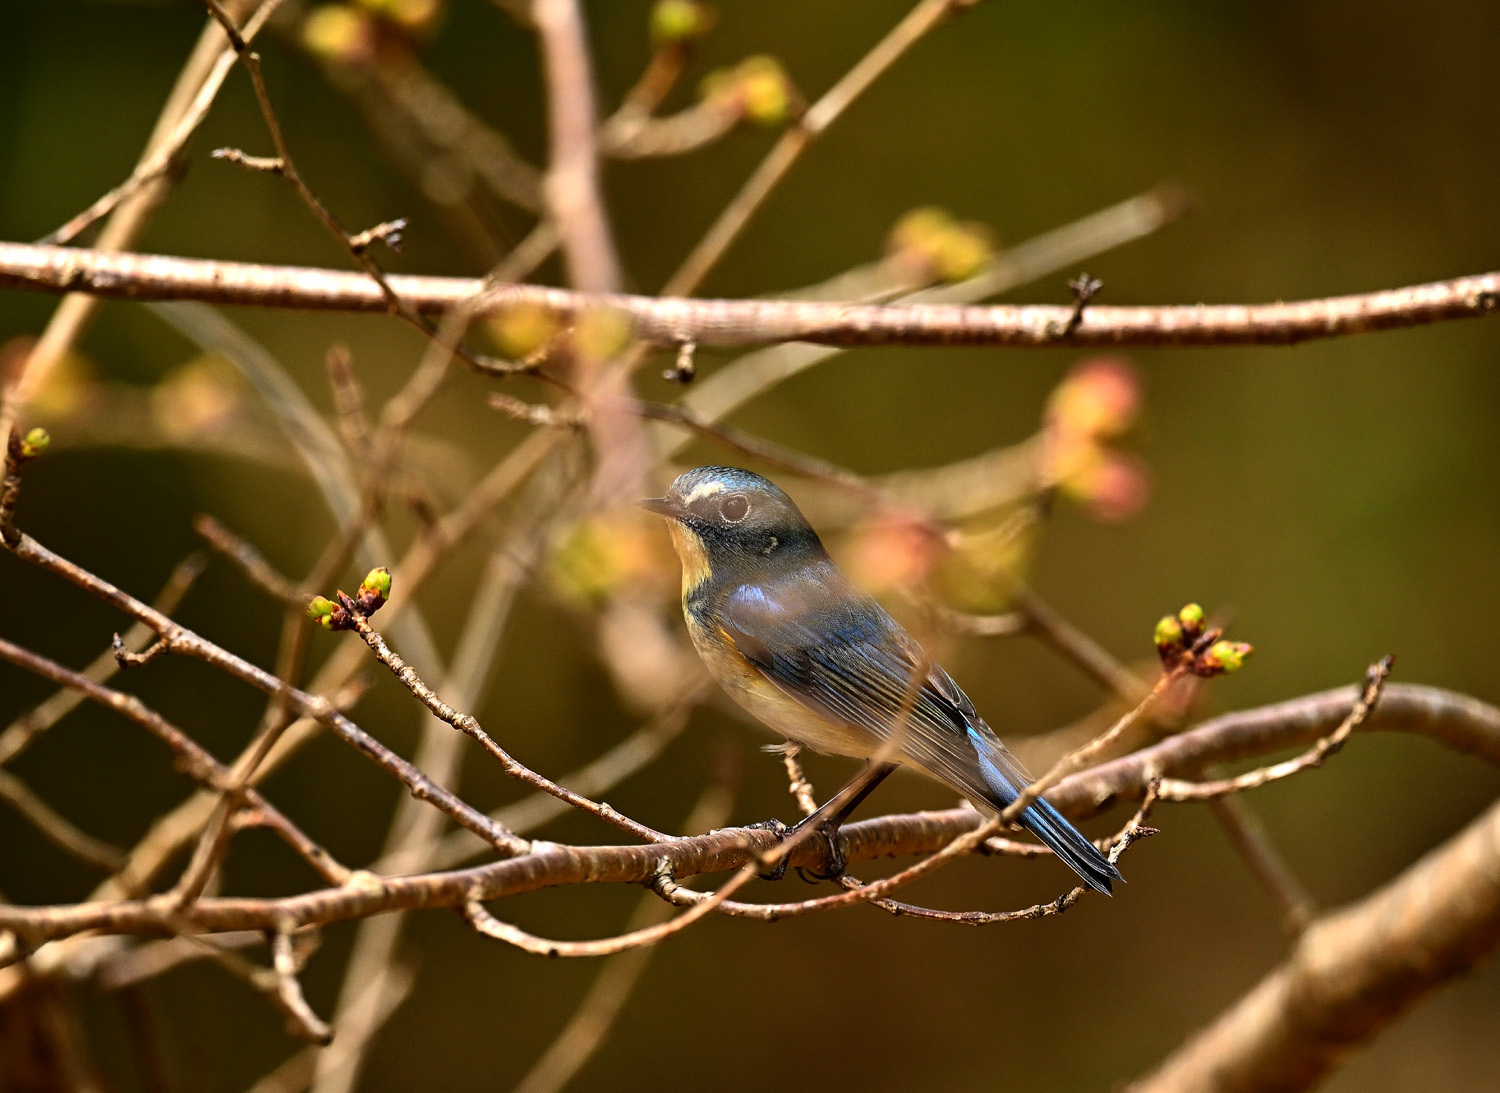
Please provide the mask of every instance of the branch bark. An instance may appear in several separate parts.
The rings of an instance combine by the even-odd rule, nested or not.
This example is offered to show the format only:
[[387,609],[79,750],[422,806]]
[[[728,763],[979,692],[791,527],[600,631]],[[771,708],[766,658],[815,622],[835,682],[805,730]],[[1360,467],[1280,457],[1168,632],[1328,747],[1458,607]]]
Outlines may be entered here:
[[[787,300],[704,300],[582,293],[534,285],[508,285],[489,290],[481,279],[393,275],[385,279],[403,304],[419,314],[436,315],[461,305],[476,306],[476,315],[522,306],[539,307],[569,319],[587,308],[614,309],[630,319],[635,337],[652,343],[739,346],[791,341],[836,345],[1151,346],[1280,344],[1489,315],[1500,308],[1500,271],[1365,294],[1280,303],[1087,308],[1074,324],[1074,307],[1043,305],[869,305]],[[0,287],[52,293],[75,292],[134,300],[199,300],[213,303],[332,311],[387,312],[391,304],[379,285],[361,273],[9,243],[0,243]]]
[[1349,1053],[1426,993],[1473,966],[1500,944],[1500,806],[1498,802],[1458,835],[1429,854],[1381,890],[1354,905],[1320,919],[1302,935],[1289,960],[1131,1089],[1138,1093],[1182,1093],[1207,1089],[1220,1093],[1262,1093],[1310,1089]]
[[[347,884],[281,899],[209,898],[179,912],[158,898],[49,907],[0,907],[0,930],[9,929],[31,945],[89,930],[111,933],[170,933],[188,922],[206,932],[247,929],[292,929],[410,908],[455,907],[560,885],[647,882],[661,875],[664,863],[675,878],[736,869],[777,846],[776,834],[762,829],[734,828],[642,846],[569,846],[536,843],[532,852],[467,869],[407,876],[382,877],[361,872]],[[1113,801],[1142,798],[1155,777],[1307,743],[1337,728],[1359,696],[1359,688],[1349,687],[1215,719],[1152,747],[1067,778],[1047,794],[1050,802],[1073,816],[1095,811]],[[1379,729],[1419,733],[1500,764],[1500,710],[1467,696],[1423,686],[1391,685],[1360,731]],[[843,827],[847,862],[937,852],[984,821],[982,816],[966,808],[873,818]],[[789,865],[826,866],[825,848],[806,842],[788,855]]]

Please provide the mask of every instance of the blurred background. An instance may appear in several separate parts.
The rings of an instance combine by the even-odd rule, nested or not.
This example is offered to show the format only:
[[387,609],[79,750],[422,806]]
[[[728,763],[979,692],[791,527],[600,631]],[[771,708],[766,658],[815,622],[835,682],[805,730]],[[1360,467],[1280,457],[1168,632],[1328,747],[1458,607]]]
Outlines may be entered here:
[[[1001,249],[1167,181],[1186,189],[1192,212],[1159,233],[1086,262],[1109,304],[1261,301],[1368,291],[1494,269],[1500,262],[1500,98],[1492,93],[1500,11],[1488,3],[1050,3],[996,0],[932,32],[813,145],[699,293],[742,297],[791,290],[881,258],[894,223],[920,205],[984,224]],[[1397,654],[1396,676],[1500,701],[1491,621],[1500,609],[1500,328],[1492,319],[1276,348],[1133,351],[1144,407],[1126,448],[1148,468],[1145,506],[1116,520],[1064,499],[1027,553],[1026,574],[1036,591],[1123,661],[1145,664],[1156,617],[1197,599],[1258,649],[1246,671],[1209,687],[1201,712],[1254,706],[1356,681],[1381,653]],[[998,1082],[1029,1091],[1105,1088],[1141,1073],[1273,967],[1289,948],[1273,908],[1204,808],[1177,805],[1156,814],[1164,833],[1125,858],[1128,885],[1059,919],[974,930],[895,919],[870,908],[767,925],[712,918],[666,943],[576,1088],[635,1089],[686,1077],[722,1088],[945,1090]],[[28,473],[19,523],[51,548],[148,599],[197,542],[190,520],[207,511],[256,542],[283,573],[306,573],[333,530],[325,506],[244,384],[143,306],[110,302],[36,408],[56,443]],[[11,4],[0,40],[0,239],[40,238],[128,175],[204,18],[192,2]],[[755,399],[730,421],[767,438],[869,475],[944,463],[1032,436],[1053,388],[1087,353],[889,348],[844,353]],[[407,924],[416,987],[373,1047],[360,1089],[506,1089],[525,1072],[572,1013],[598,965],[543,961],[476,937],[451,913],[423,913]],[[1254,793],[1248,801],[1320,905],[1356,900],[1464,825],[1500,793],[1500,773],[1421,738],[1362,735],[1324,768]],[[530,217],[500,202],[454,203],[465,180],[419,171],[369,129],[358,99],[287,27],[262,39],[266,78],[304,176],[348,226],[411,219],[394,271],[478,275],[523,237]],[[478,717],[518,759],[557,777],[632,733],[643,716],[615,687],[595,651],[593,608],[545,563],[522,590]],[[191,148],[191,168],[136,249],[193,256],[345,267],[348,261],[282,182],[207,158],[220,145],[271,151],[244,72],[235,71]],[[744,126],[690,156],[610,163],[605,186],[629,289],[655,293],[777,137],[776,124]],[[12,770],[86,831],[127,847],[189,787],[128,723],[82,708],[15,760]],[[909,9],[905,0],[726,2],[666,109],[689,106],[709,71],[770,54],[809,100],[835,81]],[[269,1006],[213,967],[194,965],[152,981],[144,992],[179,1089],[243,1089],[295,1050]],[[1494,962],[1424,1002],[1330,1079],[1335,1091],[1487,1087],[1500,1070],[1500,966]],[[483,0],[449,0],[418,37],[421,62],[532,163],[546,162],[545,107],[534,37]],[[609,793],[609,802],[652,826],[676,831],[716,771],[736,767],[734,822],[795,814],[778,764],[723,703],[711,701],[655,764]],[[969,638],[944,646],[944,662],[1000,733],[1018,739],[1077,721],[1101,702],[1095,684],[1033,641]],[[423,343],[392,319],[232,310],[323,412],[332,409],[322,357],[340,341],[376,407],[416,365]],[[351,863],[377,855],[399,788],[334,741],[318,740],[266,784],[270,797]],[[8,556],[0,556],[0,633],[74,666],[104,650],[120,616]],[[416,436],[443,439],[439,504],[447,506],[530,429],[487,408],[491,382],[461,372],[417,423]],[[244,746],[263,708],[260,697],[199,665],[160,663],[123,681],[225,758]],[[217,562],[180,608],[183,622],[263,665],[273,660],[281,611]],[[1066,881],[1052,864],[960,861],[909,894],[936,907],[1000,909],[1051,897]],[[0,807],[0,892],[16,903],[77,901],[96,879]],[[587,4],[602,112],[612,111],[650,56],[648,2]],[[554,937],[616,933],[639,897],[634,889],[543,893],[506,903],[505,914]],[[448,653],[496,527],[428,583],[420,605]],[[82,1015],[109,1088],[137,1088],[129,1017],[112,997],[88,997]],[[278,894],[303,883],[267,839],[249,835],[227,862],[226,891]],[[408,755],[418,734],[417,706],[384,678],[355,713],[363,726]],[[330,1014],[353,928],[330,928],[304,979],[314,1009]],[[46,323],[54,298],[0,293],[0,338],[13,358]],[[909,776],[884,788],[862,814],[951,804],[943,789]],[[0,726],[50,692],[40,681],[0,665]],[[461,791],[486,808],[518,794],[471,755]],[[1072,268],[1007,297],[1063,304]],[[569,817],[544,833],[556,840],[612,841],[596,824]],[[678,576],[661,535],[651,555],[665,612]],[[638,392],[668,402],[681,390],[647,366]],[[745,460],[696,440],[681,464]],[[814,784],[832,793],[848,765],[812,761]],[[753,898],[801,898],[813,892],[793,877]],[[343,639],[317,635],[315,660]]]

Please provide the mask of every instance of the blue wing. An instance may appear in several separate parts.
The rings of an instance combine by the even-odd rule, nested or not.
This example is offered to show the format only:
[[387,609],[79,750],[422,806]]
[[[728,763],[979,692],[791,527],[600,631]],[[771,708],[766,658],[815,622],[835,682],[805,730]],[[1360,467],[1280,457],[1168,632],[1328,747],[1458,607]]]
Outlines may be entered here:
[[[1008,806],[1032,778],[981,718],[966,695],[940,666],[926,660],[920,646],[877,602],[850,586],[830,561],[801,568],[772,584],[745,584],[733,590],[714,607],[715,622],[743,656],[781,690],[815,712],[870,734],[878,742],[888,741],[905,705],[912,707],[901,729],[899,752],[963,794],[997,808]],[[1030,807],[1020,819],[1091,885],[1107,894],[1110,880],[1120,876],[1094,846],[1043,800]],[[913,700],[913,675],[925,668]]]

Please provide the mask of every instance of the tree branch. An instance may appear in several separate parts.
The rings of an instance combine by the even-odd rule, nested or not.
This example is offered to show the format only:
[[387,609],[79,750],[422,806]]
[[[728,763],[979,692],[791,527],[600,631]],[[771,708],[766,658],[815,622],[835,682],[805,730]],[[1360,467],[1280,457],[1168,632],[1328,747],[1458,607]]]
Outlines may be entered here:
[[[579,884],[649,882],[661,875],[664,861],[675,878],[740,868],[779,847],[776,833],[764,829],[734,828],[642,846],[568,846],[540,843],[529,853],[467,869],[387,878],[361,872],[344,885],[280,899],[207,898],[178,913],[164,897],[136,901],[44,907],[0,907],[0,924],[33,945],[90,929],[110,933],[166,933],[184,921],[205,932],[246,929],[291,929],[406,909],[459,906],[550,887]],[[1076,816],[1096,811],[1112,801],[1143,798],[1156,778],[1303,744],[1338,728],[1361,691],[1352,686],[1211,720],[1162,743],[1064,779],[1047,796],[1060,811]],[[1417,732],[1500,765],[1500,710],[1467,696],[1424,686],[1391,685],[1361,728]],[[848,863],[898,856],[937,853],[985,821],[970,808],[887,816],[849,824],[840,830]],[[789,865],[823,865],[825,849],[814,840],[791,848]]]
[[1210,1089],[1223,1093],[1259,1093],[1311,1089],[1354,1047],[1368,1039],[1427,992],[1472,967],[1500,943],[1500,804],[1496,804],[1461,832],[1376,893],[1347,908],[1320,919],[1302,935],[1289,960],[1131,1089],[1139,1093],[1158,1093]]
[[[1371,293],[1282,303],[1088,308],[1073,330],[1066,329],[1074,308],[1050,305],[864,305],[790,300],[700,300],[613,294],[592,295],[541,286],[507,285],[491,290],[476,315],[533,305],[568,319],[589,308],[613,309],[629,317],[636,338],[655,343],[736,346],[792,341],[840,345],[1150,346],[1280,344],[1489,315],[1500,308],[1500,271]],[[335,311],[387,312],[391,303],[379,286],[364,274],[306,267],[288,267],[0,242],[0,287],[52,293],[77,292],[135,300],[199,300],[213,303]],[[481,279],[392,275],[385,279],[404,305],[421,314],[438,314],[461,305],[473,305],[486,286]]]

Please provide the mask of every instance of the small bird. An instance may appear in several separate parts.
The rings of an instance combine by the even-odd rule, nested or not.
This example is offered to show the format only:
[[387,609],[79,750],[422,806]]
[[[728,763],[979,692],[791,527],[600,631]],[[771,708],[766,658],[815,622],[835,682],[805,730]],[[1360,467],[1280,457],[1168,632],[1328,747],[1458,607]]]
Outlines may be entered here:
[[[820,752],[871,759],[899,729],[898,754],[871,773],[865,786],[828,825],[835,829],[864,795],[901,762],[910,763],[970,798],[1002,811],[1032,780],[947,673],[926,657],[917,641],[870,596],[852,585],[827,554],[814,530],[790,498],[771,481],[743,469],[710,465],[683,473],[662,497],[641,501],[642,507],[669,519],[670,537],[683,566],[682,603],[691,639],[712,676],[751,714],[777,733]],[[1107,895],[1121,875],[1098,849],[1042,798],[1035,801],[1018,819],[1092,888]],[[915,688],[911,678],[920,668],[926,675]]]

